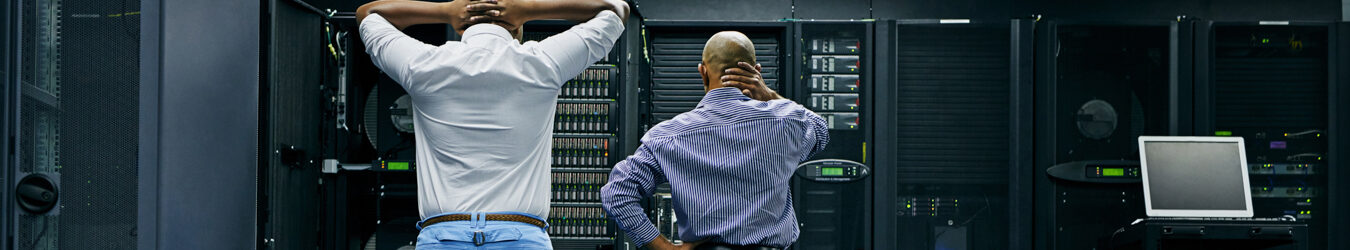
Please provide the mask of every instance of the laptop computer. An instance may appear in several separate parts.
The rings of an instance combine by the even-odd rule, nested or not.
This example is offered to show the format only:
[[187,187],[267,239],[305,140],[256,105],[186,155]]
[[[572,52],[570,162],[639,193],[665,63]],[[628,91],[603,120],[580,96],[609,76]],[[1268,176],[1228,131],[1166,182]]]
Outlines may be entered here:
[[1240,137],[1140,136],[1138,140],[1145,208],[1146,215],[1152,219],[1213,220],[1230,220],[1287,221],[1291,218],[1253,218],[1254,212],[1252,202],[1244,140]]

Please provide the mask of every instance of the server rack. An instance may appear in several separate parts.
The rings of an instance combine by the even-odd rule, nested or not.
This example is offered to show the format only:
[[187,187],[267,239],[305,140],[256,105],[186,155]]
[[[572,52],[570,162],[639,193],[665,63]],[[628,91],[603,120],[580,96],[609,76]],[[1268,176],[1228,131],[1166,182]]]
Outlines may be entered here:
[[[623,234],[603,210],[600,201],[599,189],[606,183],[612,166],[636,149],[634,109],[637,89],[633,82],[631,63],[634,27],[630,26],[608,55],[584,71],[577,77],[565,83],[560,93],[554,120],[551,209],[548,218],[548,233],[555,249],[595,249],[605,247],[615,247],[623,243]],[[526,24],[524,39],[538,41],[568,29],[575,23],[563,21],[535,21]]]
[[1311,249],[1323,249],[1332,246],[1336,228],[1328,223],[1342,214],[1344,204],[1337,204],[1340,190],[1331,188],[1345,178],[1337,179],[1341,155],[1331,150],[1335,147],[1343,147],[1337,139],[1343,130],[1338,129],[1338,100],[1346,98],[1338,91],[1338,67],[1344,63],[1337,44],[1341,32],[1332,22],[1293,22],[1285,21],[1225,22],[1203,21],[1196,25],[1195,135],[1242,136],[1246,142],[1253,203],[1256,217],[1292,216],[1309,225]]
[[1029,248],[1030,188],[1031,38],[1032,20],[897,20],[878,25],[877,94],[877,157],[876,234],[873,246],[879,249],[925,248]]
[[792,181],[793,202],[801,232],[795,247],[810,249],[849,249],[868,248],[872,239],[872,199],[856,199],[855,197],[872,197],[874,178],[869,178],[871,159],[868,143],[873,141],[874,121],[874,61],[875,21],[830,21],[800,20],[794,22],[793,36],[796,43],[791,59],[797,68],[795,80],[784,86],[790,98],[812,110],[826,120],[830,138],[825,150],[814,155],[809,162],[816,162],[800,168]]
[[1116,181],[1089,176],[1070,179],[1052,175],[1055,168],[1076,169],[1081,174],[1085,167],[1106,166],[1138,169],[1138,156],[1135,138],[1140,135],[1179,135],[1190,119],[1178,110],[1192,100],[1178,89],[1186,89],[1188,79],[1182,78],[1190,49],[1186,44],[1192,34],[1184,32],[1192,21],[1179,17],[1173,20],[1101,22],[1072,22],[1045,19],[1036,23],[1034,159],[1035,249],[1078,249],[1096,247],[1098,239],[1144,215],[1142,191],[1137,177]]
[[[138,156],[142,109],[140,69],[141,22],[138,16],[129,16],[122,5],[95,1],[13,1],[0,5],[0,13],[5,13],[0,38],[3,42],[0,75],[6,85],[3,123],[4,135],[10,139],[5,147],[11,153],[5,157],[0,182],[4,184],[7,202],[1,206],[5,248],[29,249],[84,248],[136,248],[139,201],[137,181],[142,160]],[[118,234],[90,232],[82,221],[95,220],[104,232],[124,232]],[[108,13],[86,19],[69,13]]]

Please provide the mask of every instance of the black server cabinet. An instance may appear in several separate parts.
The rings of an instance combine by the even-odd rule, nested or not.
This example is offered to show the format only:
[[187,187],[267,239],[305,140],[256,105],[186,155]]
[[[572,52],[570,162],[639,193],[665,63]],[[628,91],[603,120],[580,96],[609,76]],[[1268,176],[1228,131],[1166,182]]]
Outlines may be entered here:
[[1245,138],[1252,198],[1256,217],[1276,217],[1289,216],[1309,225],[1311,249],[1324,249],[1328,247],[1328,239],[1337,238],[1329,230],[1328,218],[1346,210],[1328,209],[1341,190],[1329,189],[1339,156],[1331,151],[1334,136],[1341,132],[1334,127],[1336,101],[1345,98],[1335,93],[1338,60],[1336,43],[1339,30],[1331,23],[1306,23],[1282,21],[1243,22],[1242,23],[1202,22],[1197,26],[1196,36],[1205,46],[1197,46],[1196,103],[1196,135],[1239,136]]
[[[142,99],[141,63],[141,20],[138,12],[131,14],[124,3],[71,0],[67,1],[11,1],[0,5],[1,20],[0,51],[0,80],[4,85],[2,133],[7,139],[6,154],[0,166],[0,182],[5,203],[0,204],[0,226],[5,238],[0,243],[0,248],[17,249],[125,249],[138,247],[138,223],[159,218],[146,218],[138,212],[145,203],[138,190],[156,188],[137,185],[143,171],[158,171],[140,168],[149,160],[140,158],[143,148],[143,141],[142,124],[142,106],[157,103]],[[99,13],[92,18],[83,17],[82,13]],[[194,103],[187,103],[179,108],[190,109]],[[166,115],[177,115],[171,111],[157,110]]]
[[1086,249],[1096,247],[1099,240],[1136,219],[1144,217],[1142,187],[1137,176],[1113,177],[1089,174],[1093,168],[1120,168],[1129,174],[1138,169],[1137,137],[1143,135],[1180,135],[1192,119],[1183,112],[1191,100],[1188,94],[1190,79],[1185,72],[1190,64],[1192,20],[1179,19],[1151,22],[1078,23],[1044,20],[1036,23],[1036,45],[1034,173],[1035,183],[1035,249]]
[[796,247],[807,249],[866,249],[871,240],[872,206],[873,179],[867,177],[871,174],[868,144],[873,132],[873,56],[875,23],[870,21],[802,21],[796,23],[793,65],[798,68],[795,79],[786,82],[787,98],[793,99],[822,116],[826,121],[830,137],[829,143],[825,150],[816,154],[798,170],[792,181],[793,202],[801,232]]
[[876,167],[876,232],[874,246],[878,249],[1012,249],[1030,247],[1030,159],[1032,20],[899,20],[878,25],[876,123],[877,146]]

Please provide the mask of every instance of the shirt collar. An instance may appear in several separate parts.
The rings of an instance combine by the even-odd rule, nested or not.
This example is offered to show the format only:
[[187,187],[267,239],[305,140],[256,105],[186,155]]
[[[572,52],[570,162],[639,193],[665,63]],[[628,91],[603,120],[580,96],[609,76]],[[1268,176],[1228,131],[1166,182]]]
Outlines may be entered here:
[[467,41],[481,35],[497,37],[509,40],[515,40],[509,32],[499,25],[488,23],[482,23],[473,25],[464,31],[462,41]]
[[698,105],[701,107],[713,103],[728,101],[746,101],[752,99],[742,94],[739,88],[729,87],[723,87],[708,91]]

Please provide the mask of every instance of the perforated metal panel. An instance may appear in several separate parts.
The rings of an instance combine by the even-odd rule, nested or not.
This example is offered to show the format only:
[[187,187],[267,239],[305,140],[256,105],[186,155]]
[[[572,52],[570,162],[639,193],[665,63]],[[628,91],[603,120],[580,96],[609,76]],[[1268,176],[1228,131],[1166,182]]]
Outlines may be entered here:
[[49,0],[26,0],[24,4],[22,77],[20,111],[20,175],[39,173],[55,177],[59,193],[57,210],[42,214],[21,214],[15,242],[20,249],[136,249],[139,85],[139,1]]
[[[679,114],[694,109],[704,95],[703,83],[696,66],[701,62],[702,50],[708,38],[719,30],[676,30],[653,31],[651,42],[652,73],[651,78],[651,125],[670,119]],[[766,83],[770,88],[779,89],[780,71],[780,33],[768,32],[751,32],[741,31],[751,38],[756,50],[756,59],[763,67],[762,73]]]
[[913,25],[899,27],[897,39],[898,79],[897,111],[898,183],[921,184],[925,183],[942,184],[997,183],[1005,182],[1009,160],[1009,65],[1010,35],[1007,28],[965,26],[932,26]]

